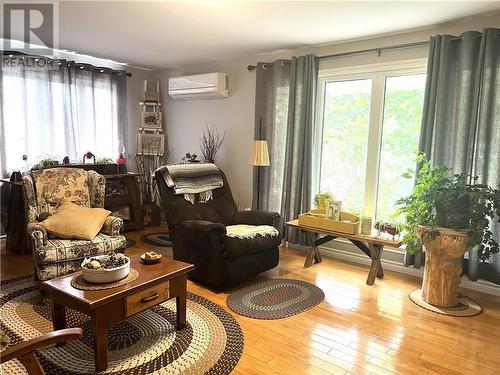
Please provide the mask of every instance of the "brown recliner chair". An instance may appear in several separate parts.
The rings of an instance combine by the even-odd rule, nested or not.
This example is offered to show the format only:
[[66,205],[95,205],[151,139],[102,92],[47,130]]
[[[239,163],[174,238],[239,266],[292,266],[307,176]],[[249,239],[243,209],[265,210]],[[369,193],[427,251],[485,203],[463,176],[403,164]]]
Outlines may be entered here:
[[160,193],[173,247],[173,253],[174,259],[184,261],[195,265],[195,269],[189,273],[189,278],[214,288],[231,287],[247,279],[277,266],[279,262],[279,247],[281,240],[281,236],[259,236],[249,239],[234,238],[226,236],[226,226],[237,224],[262,225],[269,225],[279,228],[280,217],[278,213],[262,211],[238,211],[225,175],[222,171],[223,187],[213,190],[213,199],[205,203],[192,204],[184,199],[183,195],[175,195],[172,188],[168,187],[161,173],[156,172],[155,177]]

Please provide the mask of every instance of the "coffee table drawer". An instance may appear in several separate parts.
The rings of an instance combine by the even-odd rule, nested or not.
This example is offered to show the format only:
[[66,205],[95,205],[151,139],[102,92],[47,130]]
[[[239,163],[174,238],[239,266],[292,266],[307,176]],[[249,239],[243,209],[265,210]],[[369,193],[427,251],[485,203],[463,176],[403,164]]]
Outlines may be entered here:
[[156,305],[169,299],[169,283],[165,282],[154,286],[130,296],[125,298],[124,302],[125,316],[128,317],[135,314],[148,308]]

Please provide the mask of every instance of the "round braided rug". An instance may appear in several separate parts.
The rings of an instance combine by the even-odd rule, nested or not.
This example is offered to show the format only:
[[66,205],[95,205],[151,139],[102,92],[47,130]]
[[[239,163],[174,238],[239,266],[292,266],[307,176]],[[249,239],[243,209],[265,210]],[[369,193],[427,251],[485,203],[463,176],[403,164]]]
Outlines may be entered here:
[[[221,307],[203,297],[188,292],[187,309],[187,325],[183,330],[176,331],[175,299],[166,302],[135,315],[109,329],[108,334],[108,369],[100,374],[229,374],[238,362],[242,353],[244,340],[241,328],[234,318]],[[39,284],[31,277],[23,277],[2,282],[0,296],[0,332],[11,342],[7,345],[14,345],[52,331],[51,312],[50,302],[40,303],[41,299],[37,288]],[[69,375],[94,374],[93,344],[90,319],[85,315],[67,308],[66,316],[68,327],[81,327],[84,331],[83,337],[79,340],[68,342],[59,348],[53,346],[37,351],[37,355],[46,373],[52,375]],[[3,364],[2,369],[5,374],[24,374],[19,360],[13,360]]]
[[104,283],[93,283],[86,281],[82,276],[82,271],[77,272],[70,282],[71,286],[77,289],[84,290],[99,290],[108,289],[120,286],[122,286],[131,282],[138,278],[139,274],[134,268],[130,268],[130,272],[125,278],[118,280],[114,282]]
[[292,316],[312,308],[320,303],[324,300],[324,292],[318,287],[314,285],[300,280],[286,279],[272,279],[255,284],[232,293],[227,297],[227,304],[230,309],[241,315],[257,319],[279,319]]
[[168,232],[155,232],[153,233],[149,233],[144,235],[140,237],[140,240],[145,243],[155,246],[164,247],[172,247],[172,245]]

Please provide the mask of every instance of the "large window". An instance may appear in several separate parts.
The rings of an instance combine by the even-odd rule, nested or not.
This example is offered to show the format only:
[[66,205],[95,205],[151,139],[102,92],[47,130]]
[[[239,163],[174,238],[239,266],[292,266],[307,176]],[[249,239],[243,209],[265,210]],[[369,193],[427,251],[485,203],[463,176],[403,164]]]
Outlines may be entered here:
[[332,192],[336,199],[342,201],[343,209],[372,216],[377,220],[390,220],[396,212],[395,201],[411,192],[414,180],[400,177],[404,172],[415,169],[415,158],[418,148],[425,81],[425,61],[403,69],[392,66],[375,68],[364,67],[362,72],[354,72],[346,74],[346,70],[320,76],[319,87],[319,119],[322,132],[320,184],[320,190]]
[[364,199],[364,193],[370,111],[370,103],[372,79],[359,79],[361,80],[326,81],[324,90],[325,99],[323,129],[323,143],[321,159],[321,182],[320,187],[322,191],[332,191],[337,199],[343,201],[348,208],[358,210],[363,207]]
[[[25,69],[15,66],[2,67],[0,84],[0,171],[1,177],[9,175],[13,170],[32,166],[42,159],[51,157],[61,161],[67,155],[72,162],[81,162],[83,154],[90,151],[100,158],[114,158],[118,153],[119,141],[126,143],[127,109],[126,76],[92,70],[67,67],[64,64],[53,69]],[[27,154],[28,162],[23,164],[22,156]]]
[[408,195],[413,187],[414,179],[401,178],[401,174],[407,170],[415,171],[415,155],[418,149],[426,74],[410,74],[412,75],[390,76],[385,79],[385,96],[383,116],[382,138],[378,179],[378,189],[376,211],[377,218],[387,220],[394,214],[394,203],[398,198]]

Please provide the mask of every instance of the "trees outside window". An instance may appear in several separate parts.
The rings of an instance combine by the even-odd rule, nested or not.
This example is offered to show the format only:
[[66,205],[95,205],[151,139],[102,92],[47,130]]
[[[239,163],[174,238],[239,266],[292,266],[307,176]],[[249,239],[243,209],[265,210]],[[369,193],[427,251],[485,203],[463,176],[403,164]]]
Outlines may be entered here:
[[413,185],[413,179],[405,179],[400,176],[409,170],[415,172],[415,158],[418,148],[426,74],[425,60],[396,66],[362,67],[356,71],[345,69],[320,73],[318,99],[318,128],[322,133],[322,140],[317,152],[320,152],[320,191],[331,191],[337,200],[341,200],[344,210],[371,216],[376,220],[392,220],[396,211],[395,201],[411,192]]

